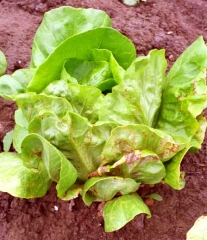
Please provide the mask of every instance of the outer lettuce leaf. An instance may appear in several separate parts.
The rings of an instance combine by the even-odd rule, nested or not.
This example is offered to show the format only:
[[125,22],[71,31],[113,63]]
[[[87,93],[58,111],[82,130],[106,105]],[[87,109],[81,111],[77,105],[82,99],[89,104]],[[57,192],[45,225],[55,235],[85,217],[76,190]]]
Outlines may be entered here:
[[88,179],[88,174],[94,171],[99,167],[100,163],[100,156],[106,142],[110,135],[111,131],[117,125],[113,123],[104,124],[97,126],[89,124],[87,120],[79,115],[74,113],[67,113],[64,117],[60,118],[53,114],[49,112],[36,117],[29,125],[29,132],[36,132],[41,135],[65,154],[66,157],[70,160],[77,170],[79,179],[85,181]]
[[119,65],[125,69],[129,67],[129,66],[136,57],[136,51],[134,45],[124,36],[117,31],[111,28],[99,28],[87,31],[79,34],[67,39],[58,46],[38,68],[32,80],[28,86],[27,91],[34,91],[38,93],[42,91],[48,84],[55,80],[60,79],[60,75],[62,70],[63,65],[66,59],[71,58],[76,58],[86,60],[91,60],[92,54],[92,49],[106,49],[112,52],[112,53]]
[[207,47],[204,42],[202,38],[200,37],[180,56],[171,69],[167,76],[167,80],[163,95],[162,103],[160,111],[159,119],[158,123],[156,127],[160,129],[165,132],[169,133],[175,140],[180,142],[189,143],[193,137],[199,129],[199,124],[196,118],[203,110],[206,106],[207,100],[206,73],[205,69],[207,66]]
[[7,67],[7,63],[6,58],[3,52],[0,50],[0,76],[4,74],[6,70]]
[[180,190],[184,188],[185,185],[184,172],[181,172],[180,169],[181,163],[183,158],[190,148],[191,147],[187,147],[174,156],[170,161],[165,164],[166,171],[166,175],[164,179],[166,183],[176,190]]
[[156,154],[151,151],[147,150],[143,150],[143,151],[136,150],[136,151],[125,155],[111,166],[109,165],[100,167],[97,171],[100,176],[105,176],[103,175],[109,174],[113,176],[120,176],[126,178],[134,179],[137,183],[138,182],[146,184],[153,184],[158,183],[162,180],[166,173],[165,172],[165,168],[163,164],[159,159],[159,158]]
[[0,153],[0,173],[2,177],[0,183],[0,190],[8,192],[14,196],[24,198],[28,198],[39,197],[44,196],[50,185],[51,180],[57,182],[58,196],[62,198],[69,194],[70,190],[75,194],[71,196],[71,198],[77,196],[77,193],[73,191],[70,187],[76,181],[77,175],[76,171],[72,164],[66,159],[64,155],[43,138],[40,136],[35,134],[31,134],[23,139],[21,146],[21,154],[9,153]]
[[53,95],[67,99],[70,103],[73,109],[73,111],[88,119],[91,123],[95,123],[98,119],[98,115],[101,104],[103,100],[103,95],[100,90],[94,87],[88,86],[83,86],[76,84],[71,83],[67,84],[68,83],[64,80],[58,80],[60,81],[55,81],[48,85],[48,87],[42,92],[48,95]]
[[140,185],[141,184],[134,181],[134,180],[129,178],[113,177],[93,177],[86,182],[84,186],[82,194],[82,198],[85,204],[89,206],[93,201],[108,201],[112,199],[117,193],[124,195],[137,191]]
[[97,28],[102,27],[111,27],[111,20],[107,14],[101,10],[73,8],[68,6],[64,6],[50,11],[45,14],[44,18],[37,31],[34,39],[32,52],[31,67],[36,67],[40,65],[47,58],[49,54],[55,50],[55,48],[59,46],[62,42],[68,38],[86,31]]
[[161,131],[156,129],[150,128],[144,125],[128,125],[126,126],[118,127],[112,130],[111,135],[106,144],[103,150],[101,157],[102,161],[102,165],[105,165],[109,163],[113,163],[121,159],[124,155],[132,153],[136,150],[143,150],[147,149],[154,152],[158,156],[161,161],[166,161],[172,158],[179,151],[185,147],[177,143],[168,135]]
[[7,75],[7,74],[0,77],[0,95],[6,99],[9,99],[14,100],[16,95],[22,93],[26,92],[26,88],[29,82],[32,78],[35,72],[35,70],[33,69],[21,69],[16,71],[11,75]]
[[124,78],[121,84],[113,88],[113,92],[107,95],[100,111],[100,121],[114,121],[121,125],[132,124],[144,124],[148,126],[153,127],[157,120],[158,111],[160,107],[163,87],[165,79],[164,75],[166,70],[166,60],[164,55],[166,51],[162,50],[152,50],[147,57],[138,58],[126,71]]
[[152,217],[150,211],[141,198],[138,194],[134,193],[135,194],[121,196],[114,199],[106,203],[103,210],[103,216],[105,224],[105,230],[106,232],[110,232],[118,230],[133,219],[136,215],[144,213],[148,215],[148,217]]
[[48,175],[47,171],[43,163],[39,163],[38,169],[29,168],[25,167],[19,154],[7,152],[9,153],[0,153],[0,176],[1,174],[0,183],[0,191],[7,192],[16,197],[24,198],[28,198],[41,197],[45,195],[50,186],[51,182]]

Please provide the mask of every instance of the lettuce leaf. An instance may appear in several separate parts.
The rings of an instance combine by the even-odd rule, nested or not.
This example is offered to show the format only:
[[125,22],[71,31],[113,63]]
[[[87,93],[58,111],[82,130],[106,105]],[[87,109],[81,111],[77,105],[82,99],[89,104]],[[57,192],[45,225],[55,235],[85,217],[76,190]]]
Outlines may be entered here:
[[49,55],[64,41],[68,38],[86,31],[97,28],[104,27],[111,27],[111,20],[108,15],[104,12],[100,10],[90,9],[73,8],[68,6],[65,6],[46,12],[42,22],[37,30],[33,43],[32,50],[32,57],[30,67],[37,67],[44,62]]

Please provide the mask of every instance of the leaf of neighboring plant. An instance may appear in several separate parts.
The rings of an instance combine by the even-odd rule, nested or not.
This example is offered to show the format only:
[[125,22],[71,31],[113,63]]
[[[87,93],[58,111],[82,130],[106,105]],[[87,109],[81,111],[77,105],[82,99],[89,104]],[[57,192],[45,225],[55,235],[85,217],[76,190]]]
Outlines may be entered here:
[[2,76],[5,72],[7,67],[7,63],[6,58],[3,52],[0,50],[0,76]]
[[31,67],[36,67],[40,65],[47,58],[49,54],[55,50],[55,48],[59,46],[63,41],[72,36],[86,31],[100,27],[111,27],[111,21],[108,15],[104,12],[100,10],[92,9],[87,9],[73,8],[68,6],[64,6],[50,11],[45,14],[44,18],[37,31],[34,39],[32,52]]
[[126,71],[124,78],[121,84],[113,88],[113,92],[111,94],[107,94],[100,111],[100,121],[114,121],[121,125],[132,124],[144,124],[150,127],[154,126],[157,120],[158,111],[160,107],[162,95],[162,91],[165,79],[164,75],[166,70],[165,50],[152,50],[147,57],[138,58]]
[[158,195],[160,194],[152,193],[154,194],[150,194],[143,197],[145,198],[149,198],[153,199],[157,201],[162,201],[163,200],[162,196]]
[[207,216],[202,216],[198,218],[191,229],[187,232],[187,240],[206,240],[207,238]]
[[134,6],[140,1],[138,0],[123,0],[123,3],[130,6]]
[[171,69],[167,77],[166,85],[163,94],[162,104],[161,106],[159,120],[156,127],[170,134],[177,141],[187,143],[191,141],[192,136],[194,136],[199,129],[199,125],[196,119],[197,116],[200,115],[203,110],[206,106],[207,100],[206,74],[205,68],[207,67],[207,47],[204,42],[202,38],[200,37],[180,56]]
[[24,116],[27,120],[29,122],[36,116],[40,115],[46,112],[52,112],[56,114],[56,115],[60,117],[64,116],[66,111],[73,111],[72,107],[68,101],[66,99],[54,96],[48,96],[44,94],[26,93],[25,94],[21,94],[17,95],[15,99],[17,103],[19,108],[21,108],[22,112],[23,112]]
[[140,185],[141,184],[136,182],[133,180],[134,179],[117,177],[113,176],[114,177],[94,177],[90,179],[85,183],[82,194],[82,198],[85,204],[89,206],[94,201],[108,201],[112,199],[117,193],[124,195],[137,191]]
[[145,150],[141,151],[137,150],[131,153],[127,154],[126,154],[119,160],[115,162],[111,167],[110,165],[99,167],[98,170],[97,170],[100,176],[104,176],[105,174],[109,174],[113,176],[121,176],[121,177],[134,179],[137,183],[138,182],[146,184],[153,184],[158,183],[164,178],[165,174],[165,169],[163,164],[160,160],[158,156],[153,152],[148,150]]
[[181,172],[180,169],[181,162],[185,155],[188,151],[190,147],[186,147],[186,148],[177,153],[170,161],[165,164],[166,174],[164,181],[173,188],[177,190],[179,190],[183,189],[185,185],[184,172]]
[[10,150],[12,144],[13,138],[13,132],[15,131],[12,130],[8,132],[7,132],[3,140],[3,149],[6,153],[7,152]]
[[59,118],[55,115],[51,113],[46,113],[41,115],[37,117],[30,123],[29,128],[29,132],[36,132],[40,134],[64,153],[66,157],[70,160],[77,170],[79,179],[84,181],[88,179],[88,174],[96,170],[100,164],[100,156],[106,141],[109,137],[112,129],[117,125],[113,123],[104,124],[99,126],[92,125],[88,123],[87,119],[84,118],[77,114],[68,112],[63,118]]
[[14,100],[16,95],[22,93],[24,93],[29,82],[32,78],[35,72],[35,70],[33,69],[21,69],[16,71],[11,75],[7,75],[7,74],[0,77],[0,95],[6,99],[9,99]]
[[128,68],[136,56],[136,51],[134,46],[131,41],[117,31],[111,28],[98,28],[79,34],[67,39],[56,48],[54,52],[50,54],[46,60],[39,66],[32,80],[29,84],[27,90],[30,91],[40,92],[50,83],[55,80],[60,79],[61,70],[64,63],[66,59],[71,58],[76,58],[86,60],[91,60],[92,54],[92,49],[106,49],[112,52],[112,53],[119,65],[123,67],[124,69]]
[[141,214],[143,213],[148,215],[148,217],[152,217],[150,211],[141,198],[138,194],[134,193],[135,194],[121,196],[114,199],[106,203],[103,210],[103,214],[104,222],[105,222],[104,227],[106,232],[110,232],[118,230],[133,219],[136,215]]
[[7,75],[7,74],[0,77],[0,94],[3,98],[11,100],[13,100],[15,96],[16,95],[20,93],[24,93],[25,91],[25,89],[23,85],[15,78],[11,75]]
[[42,92],[48,95],[53,95],[67,99],[70,103],[74,111],[82,116],[87,118],[91,123],[95,123],[98,119],[98,112],[100,108],[100,105],[103,99],[103,96],[100,90],[94,87],[88,86],[82,86],[77,84],[67,83],[67,81],[63,80],[58,80],[60,81],[55,81],[48,85],[48,87]]
[[39,164],[43,163],[48,173],[49,178],[58,183],[57,184],[58,196],[61,198],[65,196],[65,194],[75,182],[77,178],[77,171],[61,152],[41,136],[36,134],[31,134],[26,136],[22,143],[22,151],[21,156],[25,166],[29,168],[38,168]]
[[18,154],[9,152],[7,153],[0,153],[0,191],[7,192],[12,195],[16,197],[25,198],[30,198],[41,197],[45,195],[51,184],[51,180],[50,180],[46,169],[42,163],[40,163],[37,169],[29,168],[25,167],[22,160]]
[[114,163],[125,155],[132,153],[136,150],[142,150],[147,149],[153,152],[159,156],[160,160],[166,161],[173,157],[177,152],[181,150],[185,146],[178,144],[168,135],[161,131],[156,129],[150,128],[144,125],[126,125],[128,126],[119,127],[115,128],[111,133],[111,135],[106,144],[103,150],[101,158],[102,158],[102,165],[105,165],[109,163]]

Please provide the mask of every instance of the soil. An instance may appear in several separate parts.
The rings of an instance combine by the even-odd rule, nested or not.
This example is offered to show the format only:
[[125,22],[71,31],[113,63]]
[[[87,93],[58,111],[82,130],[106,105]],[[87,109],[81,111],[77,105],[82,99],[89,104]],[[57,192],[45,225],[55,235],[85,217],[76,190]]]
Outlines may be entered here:
[[[94,203],[91,207],[86,207],[79,198],[74,201],[74,206],[69,202],[65,202],[56,198],[55,186],[53,186],[45,197],[38,199],[17,199],[6,193],[0,193],[0,240],[74,240],[78,239],[83,240],[101,239],[108,240],[184,240],[187,232],[199,216],[207,214],[207,135],[201,150],[194,154],[189,154],[183,159],[182,170],[186,172],[186,187],[180,191],[176,191],[165,185],[160,184],[153,188],[145,189],[146,192],[157,192],[163,197],[163,202],[155,202],[150,208],[153,216],[148,220],[139,215],[132,221],[119,231],[111,233],[105,233],[103,227],[103,219],[97,215],[98,204]],[[207,42],[207,0],[187,0],[183,1],[177,0],[148,0],[133,7],[126,6],[117,0],[46,0],[42,1],[28,0],[0,0],[0,47],[8,59],[8,67],[7,72],[11,73],[15,70],[29,65],[31,50],[31,44],[36,30],[41,21],[45,11],[63,5],[78,7],[102,9],[107,12],[112,19],[114,27],[131,39],[136,46],[138,54],[146,54],[153,48],[165,48],[168,61],[171,65],[187,46],[188,46],[201,34]],[[14,103],[0,99],[0,139],[1,143],[6,132],[13,128],[13,114],[15,107]]]

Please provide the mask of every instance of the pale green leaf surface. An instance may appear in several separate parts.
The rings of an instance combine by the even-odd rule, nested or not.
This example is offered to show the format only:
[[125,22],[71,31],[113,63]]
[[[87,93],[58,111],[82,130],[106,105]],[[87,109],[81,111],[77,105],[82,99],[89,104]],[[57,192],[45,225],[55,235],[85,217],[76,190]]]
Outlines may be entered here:
[[33,69],[21,69],[16,71],[11,75],[6,74],[1,77],[0,78],[0,95],[5,98],[14,100],[16,95],[20,93],[24,93],[29,82],[32,78],[35,72],[35,70]]
[[188,151],[190,147],[186,147],[186,148],[177,153],[170,161],[165,164],[166,171],[166,175],[164,179],[165,182],[173,188],[177,190],[179,190],[183,189],[185,185],[184,172],[181,172],[180,168],[182,160]]
[[207,98],[207,90],[205,76],[206,78],[207,56],[207,48],[201,36],[189,47],[183,53],[174,64],[169,73],[167,77],[166,85],[163,94],[163,96],[158,123],[156,127],[170,134],[177,141],[181,142],[186,143],[190,142],[192,138],[196,133],[199,129],[199,124],[196,119],[196,118],[203,110],[206,106]]
[[3,150],[6,152],[8,152],[12,144],[14,131],[12,130],[8,132],[7,132],[5,136],[4,135],[3,144]]
[[111,27],[111,21],[108,15],[104,12],[100,10],[93,9],[89,9],[73,8],[68,6],[64,6],[59,8],[52,10],[46,13],[41,24],[40,25],[36,33],[33,44],[31,66],[36,67],[40,65],[48,56],[52,52],[66,39],[80,33],[93,29],[101,27]]
[[43,92],[48,95],[52,95],[60,97],[67,99],[70,103],[73,109],[73,111],[88,119],[91,123],[95,123],[98,119],[98,112],[103,99],[103,96],[100,90],[94,87],[88,86],[82,86],[78,84],[69,83],[69,84],[64,80],[58,80],[60,81],[55,81],[48,85],[48,86]]
[[114,199],[106,203],[103,210],[103,214],[104,222],[105,222],[104,227],[106,232],[110,232],[118,230],[133,219],[136,215],[141,214],[143,213],[148,215],[148,217],[152,217],[150,211],[141,198],[138,194],[134,193],[135,194],[121,196]]
[[62,70],[63,65],[66,59],[71,58],[76,58],[86,60],[91,60],[92,54],[92,49],[106,49],[112,52],[112,53],[119,65],[123,67],[124,69],[128,68],[136,56],[136,51],[134,46],[131,41],[117,31],[111,28],[97,28],[74,36],[66,40],[57,47],[54,52],[50,54],[48,58],[38,67],[36,72],[32,80],[28,86],[27,91],[31,91],[40,92],[50,83],[55,80],[60,79],[60,75]]
[[47,171],[43,164],[44,163],[39,164],[38,169],[29,168],[25,167],[21,159],[16,153],[12,153],[1,153],[0,156],[0,191],[7,192],[16,197],[24,198],[28,198],[41,197],[45,195],[50,186],[51,182],[48,175]]
[[136,182],[132,179],[128,178],[114,177],[116,176],[110,177],[111,176],[107,177],[95,177],[91,178],[85,183],[82,194],[82,198],[84,202],[86,205],[90,205],[93,201],[108,201],[112,199],[117,193],[122,193],[120,194],[125,195],[137,191],[140,185],[141,184]]
[[187,239],[185,240],[206,240],[207,238],[207,216],[202,216],[198,218],[193,226],[187,233]]
[[73,111],[71,104],[65,99],[60,97],[52,96],[48,96],[44,94],[26,93],[24,94],[20,94],[15,97],[17,103],[19,108],[21,108],[25,118],[26,118],[29,123],[36,116],[38,116],[46,112],[52,112],[58,116],[61,117],[65,115],[65,112],[69,111]]
[[0,76],[2,76],[5,72],[7,67],[7,63],[6,58],[3,52],[0,50]]
[[144,124],[150,127],[154,126],[157,120],[157,117],[161,102],[162,95],[162,91],[165,79],[164,75],[166,70],[165,50],[152,50],[148,55],[148,56],[137,59],[126,71],[123,79],[120,85],[113,88],[113,92],[111,94],[107,94],[100,111],[100,121],[114,121],[121,125],[132,124]]

